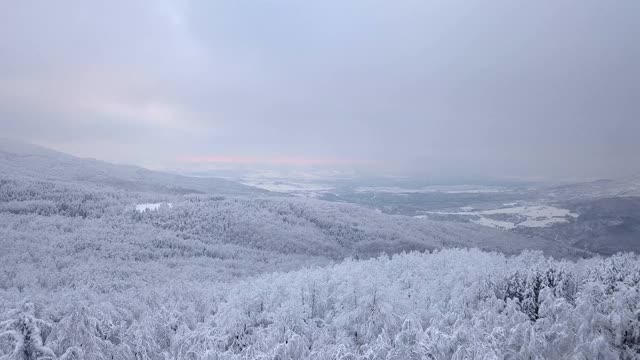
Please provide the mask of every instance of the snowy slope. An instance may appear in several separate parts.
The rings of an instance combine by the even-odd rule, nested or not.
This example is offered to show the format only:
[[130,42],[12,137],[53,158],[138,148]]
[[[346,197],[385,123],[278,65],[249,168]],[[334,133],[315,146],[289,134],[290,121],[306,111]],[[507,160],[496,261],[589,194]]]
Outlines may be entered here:
[[117,165],[93,159],[83,159],[41,147],[33,145],[0,138],[0,174],[31,177],[36,179],[49,180],[76,181],[127,190],[179,194],[198,193],[232,194],[236,195],[263,194],[267,191],[228,180],[216,178],[200,178],[183,176],[148,170],[140,167],[127,165]]

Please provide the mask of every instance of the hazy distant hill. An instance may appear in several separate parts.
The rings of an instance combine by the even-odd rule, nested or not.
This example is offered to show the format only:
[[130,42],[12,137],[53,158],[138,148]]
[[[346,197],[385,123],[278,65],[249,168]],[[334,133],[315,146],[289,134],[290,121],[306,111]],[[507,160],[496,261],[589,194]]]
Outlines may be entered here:
[[15,176],[27,176],[42,180],[52,180],[77,181],[127,190],[136,191],[180,194],[193,193],[234,194],[234,195],[263,194],[267,191],[220,178],[203,178],[183,176],[148,170],[140,167],[127,165],[117,165],[93,159],[80,158],[34,145],[0,138],[0,173]]
[[538,191],[537,196],[556,200],[584,200],[590,198],[621,197],[640,196],[640,175],[630,176],[617,179],[603,179],[587,182],[582,182],[550,187],[546,187],[542,188]]

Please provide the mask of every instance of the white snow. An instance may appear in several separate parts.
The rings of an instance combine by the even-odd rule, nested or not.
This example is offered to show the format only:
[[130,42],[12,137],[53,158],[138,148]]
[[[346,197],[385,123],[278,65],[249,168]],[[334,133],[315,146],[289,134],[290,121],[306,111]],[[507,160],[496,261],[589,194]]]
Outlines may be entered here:
[[479,217],[478,219],[470,220],[473,222],[480,225],[487,226],[495,228],[509,230],[515,228],[515,226],[512,222],[496,220],[492,219],[483,217]]
[[[512,229],[518,227],[547,227],[556,224],[569,222],[569,218],[576,218],[580,215],[571,212],[570,210],[547,205],[523,205],[496,209],[473,211],[473,208],[467,207],[462,207],[460,212],[427,212],[427,214],[446,215],[457,215],[474,217],[469,221],[482,225],[502,229]],[[506,215],[510,221],[492,219],[491,215]],[[422,218],[425,216],[416,216],[416,218]]]
[[517,226],[522,227],[548,227],[554,224],[563,223],[569,222],[566,218],[562,218],[554,217],[553,218],[537,219],[528,219],[522,222],[517,224]]
[[510,207],[515,206],[520,204],[520,202],[511,202],[509,203],[504,203],[503,206]]
[[261,180],[251,179],[245,179],[242,183],[246,185],[264,189],[269,191],[289,194],[298,196],[309,197],[319,197],[324,193],[329,192],[334,189],[333,187],[325,184],[306,182],[302,182],[278,180],[269,180],[265,179]]
[[480,213],[489,215],[492,214],[516,214],[525,216],[538,218],[541,217],[554,217],[577,216],[576,214],[572,214],[569,210],[546,205],[526,205],[522,206],[510,207],[507,208],[488,210],[483,211]]
[[392,186],[377,186],[359,187],[354,190],[357,192],[378,192],[399,194],[408,193],[441,193],[452,194],[475,193],[496,193],[505,191],[505,189],[494,187],[489,187],[470,185],[440,186],[437,186],[428,186],[417,188],[407,188]]
[[149,203],[137,204],[135,207],[136,211],[143,212],[149,210],[149,211],[153,211],[158,210],[159,207],[163,204],[167,205],[170,209],[172,207],[172,203],[166,203],[160,202],[162,203]]

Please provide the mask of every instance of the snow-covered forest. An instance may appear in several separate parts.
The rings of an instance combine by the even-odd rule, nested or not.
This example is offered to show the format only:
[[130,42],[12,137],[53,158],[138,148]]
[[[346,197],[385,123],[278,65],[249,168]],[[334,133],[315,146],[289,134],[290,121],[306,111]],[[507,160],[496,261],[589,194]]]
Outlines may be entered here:
[[[387,214],[353,204],[290,197],[243,188],[239,193],[211,191],[206,179],[193,180],[69,157],[45,152],[28,156],[0,152],[0,329],[0,359],[454,359],[619,359],[632,359],[640,357],[640,257],[630,253],[604,257],[553,242],[471,224],[439,222]],[[45,162],[57,170],[36,171]]]
[[640,360],[640,40],[640,0],[592,1],[535,1],[205,0],[13,0],[0,5],[0,360]]
[[72,282],[65,284],[48,284],[37,277],[17,285],[9,279],[17,270],[3,265],[0,347],[6,359],[84,358],[93,359],[430,359],[504,358],[523,359],[636,359],[640,351],[640,257],[629,254],[571,262],[551,260],[533,251],[510,257],[495,253],[460,249],[420,253],[415,252],[360,261],[348,259],[339,264],[284,273],[276,272],[233,282],[217,282],[213,276],[205,278],[195,272],[192,278],[166,282],[141,278],[113,269],[91,268],[103,277],[102,286]]

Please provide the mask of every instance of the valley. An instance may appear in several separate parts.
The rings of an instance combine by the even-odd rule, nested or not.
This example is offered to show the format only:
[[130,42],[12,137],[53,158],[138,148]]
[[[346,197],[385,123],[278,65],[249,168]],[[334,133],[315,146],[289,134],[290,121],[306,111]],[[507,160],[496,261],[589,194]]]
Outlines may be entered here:
[[[306,187],[288,184],[266,190],[210,177],[192,178],[78,158],[26,144],[0,146],[0,355],[9,357],[19,353],[52,354],[59,359],[139,358],[144,359],[228,359],[282,357],[291,359],[378,356],[403,358],[412,354],[447,358],[463,352],[488,354],[508,348],[524,357],[538,352],[550,357],[598,353],[583,347],[604,332],[612,339],[639,328],[632,312],[638,303],[639,255],[630,253],[603,258],[598,255],[636,250],[638,202],[634,197],[544,200],[536,196],[539,190],[517,186],[434,185],[411,189],[403,185],[367,186],[348,180]],[[612,305],[618,295],[624,299],[604,314],[597,308],[578,305],[590,301],[592,284],[616,288],[598,301]],[[542,319],[552,313],[566,330],[576,334],[565,349],[549,340],[553,331]],[[611,340],[598,350],[631,355],[639,344],[632,335],[621,344]],[[476,334],[499,326],[509,330],[510,335],[479,345]],[[602,318],[585,328],[574,321],[586,311]],[[619,329],[614,320],[621,314],[631,320]],[[541,347],[530,347],[523,337],[534,337]],[[454,327],[446,318],[457,316]],[[472,317],[463,314],[474,308]],[[619,274],[610,279],[610,270]]]

